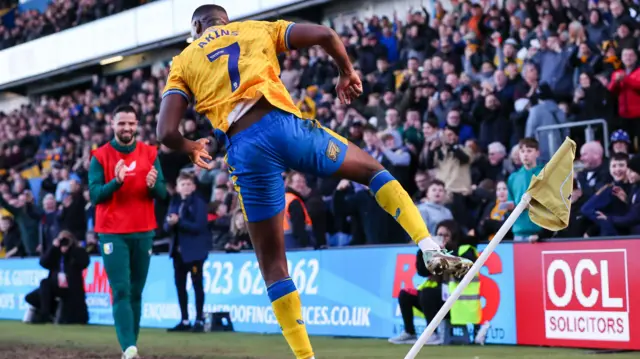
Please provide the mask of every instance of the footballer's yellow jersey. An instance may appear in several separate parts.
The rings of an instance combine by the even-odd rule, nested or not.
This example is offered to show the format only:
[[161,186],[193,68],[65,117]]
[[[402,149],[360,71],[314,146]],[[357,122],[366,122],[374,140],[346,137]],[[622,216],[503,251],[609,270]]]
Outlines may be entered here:
[[231,124],[240,118],[263,96],[275,107],[300,117],[302,116],[279,77],[280,69],[277,55],[289,49],[288,39],[289,33],[294,24],[283,20],[274,22],[256,21],[233,22],[223,26],[209,27],[200,38],[195,40],[180,54],[174,58],[164,92],[163,97],[169,94],[181,94],[189,101],[194,100],[196,112],[207,116],[214,128],[226,132]]

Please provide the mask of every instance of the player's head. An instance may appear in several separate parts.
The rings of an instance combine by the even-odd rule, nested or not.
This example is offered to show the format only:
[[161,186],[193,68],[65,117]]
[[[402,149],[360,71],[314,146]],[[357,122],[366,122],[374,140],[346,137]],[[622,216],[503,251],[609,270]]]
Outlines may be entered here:
[[212,5],[203,5],[197,8],[192,15],[191,26],[191,34],[194,39],[199,38],[207,28],[218,25],[224,25],[230,22],[226,10],[221,6],[210,4]]
[[113,119],[111,125],[117,141],[123,145],[128,145],[132,144],[137,134],[138,122],[136,111],[131,105],[121,105],[116,108],[113,113]]
[[524,138],[519,141],[519,156],[522,163],[526,168],[530,168],[535,167],[538,158],[540,153],[539,150],[539,145],[538,141],[534,138]]
[[186,198],[195,191],[196,187],[195,178],[193,174],[186,172],[182,172],[178,177],[176,183],[176,190],[182,198]]

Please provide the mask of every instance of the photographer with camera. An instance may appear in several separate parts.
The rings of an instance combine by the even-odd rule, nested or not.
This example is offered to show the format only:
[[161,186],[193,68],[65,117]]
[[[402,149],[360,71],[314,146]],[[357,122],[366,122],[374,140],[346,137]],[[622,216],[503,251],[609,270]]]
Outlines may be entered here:
[[[40,265],[49,271],[49,276],[41,281],[39,288],[28,294],[24,299],[36,309],[36,316],[32,322],[39,323],[53,321],[59,324],[88,324],[88,312],[85,297],[84,283],[82,272],[89,266],[89,256],[83,248],[79,247],[76,238],[71,232],[64,230],[53,240],[52,245],[40,259]],[[56,298],[60,299],[56,304]]]

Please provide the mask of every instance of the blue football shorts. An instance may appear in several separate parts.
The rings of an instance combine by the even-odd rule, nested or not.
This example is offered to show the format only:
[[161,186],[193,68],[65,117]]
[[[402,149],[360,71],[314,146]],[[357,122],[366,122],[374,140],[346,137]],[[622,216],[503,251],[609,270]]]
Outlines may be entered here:
[[239,201],[247,222],[258,222],[271,218],[284,209],[285,202],[284,198],[285,188],[282,173],[290,169],[322,177],[332,176],[339,168],[346,157],[348,141],[343,137],[324,127],[316,120],[303,120],[292,114],[276,108],[248,128],[234,135],[230,138],[220,131],[216,131],[216,138],[224,143],[227,151],[226,161],[229,166],[230,177],[238,194]]

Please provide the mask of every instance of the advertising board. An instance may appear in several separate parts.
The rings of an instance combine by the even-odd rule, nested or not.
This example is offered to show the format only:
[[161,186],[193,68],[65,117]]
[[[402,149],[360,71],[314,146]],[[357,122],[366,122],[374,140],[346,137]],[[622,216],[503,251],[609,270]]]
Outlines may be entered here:
[[640,288],[640,264],[632,259],[640,256],[640,240],[610,240],[606,241],[581,241],[518,245],[514,247],[514,258],[518,266],[515,272],[517,339],[518,344],[615,349],[640,349]]
[[[303,303],[303,316],[311,335],[390,337],[403,330],[397,296],[400,289],[418,286],[425,279],[416,275],[415,263],[417,249],[413,245],[395,247],[355,248],[315,251],[298,251],[288,253],[290,274],[298,289]],[[280,331],[274,315],[253,253],[224,254],[214,252],[205,263],[203,270],[206,312],[230,311],[235,330],[244,332],[276,333]],[[515,344],[515,299],[513,293],[513,245],[504,243],[491,257],[482,271],[481,290],[484,305],[483,318],[492,322],[492,328],[487,337],[490,343]],[[148,278],[143,295],[142,327],[171,327],[181,319],[174,282],[172,260],[166,255],[152,256]],[[21,319],[28,305],[24,301],[24,296],[39,285],[39,281],[47,275],[35,259],[11,259],[0,261],[0,319]],[[91,324],[113,325],[111,307],[112,296],[101,257],[93,257],[85,273],[85,289]],[[188,280],[191,319],[195,316],[191,284]],[[422,330],[426,324],[423,318],[415,318],[416,329]]]

